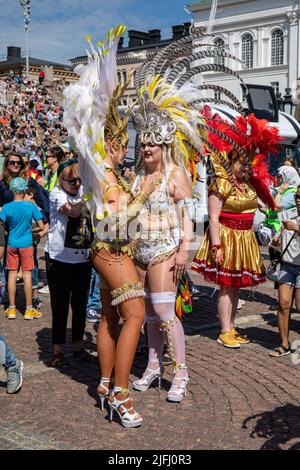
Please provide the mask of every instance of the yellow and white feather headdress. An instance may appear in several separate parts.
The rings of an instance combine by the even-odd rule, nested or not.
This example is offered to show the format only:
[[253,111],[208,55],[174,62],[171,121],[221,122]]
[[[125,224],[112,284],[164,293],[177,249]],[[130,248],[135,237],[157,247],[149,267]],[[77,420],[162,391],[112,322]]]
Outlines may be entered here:
[[[193,77],[207,72],[216,71],[235,77],[248,93],[247,87],[237,72],[220,63],[220,59],[229,59],[240,63],[241,61],[224,49],[210,43],[206,40],[208,36],[199,29],[194,31],[189,35],[172,43],[162,49],[151,59],[142,64],[137,71],[135,79],[135,86],[139,99],[139,110],[133,115],[133,122],[139,138],[136,143],[136,158],[138,159],[140,144],[147,141],[173,148],[169,153],[177,165],[191,172],[195,182],[196,174],[196,162],[201,158],[204,164],[203,154],[208,155],[210,159],[217,156],[227,175],[227,168],[223,157],[209,141],[209,133],[216,133],[215,129],[207,122],[204,110],[206,103],[226,105],[238,112],[244,114],[242,105],[232,92],[224,87],[205,83],[197,84],[193,82]],[[215,95],[211,97],[207,96],[211,91]]]
[[92,44],[89,34],[85,37],[91,49],[87,51],[88,61],[87,65],[80,64],[74,70],[80,77],[78,82],[70,85],[64,90],[64,124],[68,131],[70,142],[79,151],[79,170],[83,185],[86,204],[94,218],[100,220],[104,215],[102,182],[104,178],[106,151],[106,145],[113,140],[118,145],[126,145],[128,138],[127,130],[128,116],[122,118],[118,112],[119,101],[127,85],[118,84],[117,77],[117,49],[119,40],[126,30],[125,26],[121,25],[109,30],[105,42],[99,41],[96,49]]

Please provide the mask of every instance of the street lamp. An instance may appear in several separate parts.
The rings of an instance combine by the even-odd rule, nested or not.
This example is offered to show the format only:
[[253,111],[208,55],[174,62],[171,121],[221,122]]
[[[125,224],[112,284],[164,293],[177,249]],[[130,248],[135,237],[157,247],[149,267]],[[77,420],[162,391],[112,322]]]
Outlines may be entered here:
[[286,107],[290,106],[290,112],[288,113],[292,115],[293,111],[294,106],[295,108],[295,104],[293,101],[293,96],[291,93],[291,88],[286,88],[285,90],[285,94],[283,97],[283,103],[282,101],[283,108],[285,112],[288,112],[288,108],[287,110]]
[[25,30],[26,46],[26,71],[27,79],[29,76],[29,33],[30,13],[30,0],[20,0],[20,5],[22,6],[24,13],[24,26]]

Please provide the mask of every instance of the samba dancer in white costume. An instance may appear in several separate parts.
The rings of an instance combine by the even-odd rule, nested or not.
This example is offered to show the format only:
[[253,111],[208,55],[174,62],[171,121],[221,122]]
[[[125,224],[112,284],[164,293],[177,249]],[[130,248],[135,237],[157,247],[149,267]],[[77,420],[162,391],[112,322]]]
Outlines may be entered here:
[[[191,232],[192,220],[198,221],[198,211],[197,202],[192,197],[192,185],[196,178],[196,156],[206,163],[214,181],[214,156],[218,156],[221,165],[226,162],[221,154],[208,140],[208,131],[223,138],[223,134],[207,123],[202,111],[203,104],[215,100],[207,98],[205,94],[208,90],[226,95],[232,103],[233,108],[243,113],[241,105],[234,95],[225,88],[206,84],[197,86],[190,81],[194,75],[209,71],[221,71],[240,78],[237,73],[226,67],[213,63],[208,63],[207,59],[220,56],[238,60],[228,52],[211,46],[208,51],[204,33],[199,30],[186,37],[169,45],[161,51],[149,62],[145,62],[136,74],[135,85],[139,96],[140,110],[132,117],[139,139],[137,147],[140,151],[146,175],[155,174],[160,185],[152,194],[143,208],[139,217],[141,231],[140,238],[133,244],[133,252],[141,281],[149,291],[146,301],[146,315],[149,349],[148,365],[142,378],[134,383],[134,388],[141,391],[146,391],[154,380],[161,380],[163,346],[166,338],[174,369],[174,377],[171,388],[168,393],[168,400],[180,403],[185,395],[189,379],[185,359],[185,345],[183,328],[175,313],[175,303],[179,277],[186,271],[187,253]],[[197,42],[197,52],[191,52]],[[203,159],[204,149],[208,160]],[[224,104],[229,103],[219,100]]]
[[146,299],[146,316],[149,351],[148,365],[142,378],[134,382],[134,388],[141,391],[146,391],[154,380],[158,379],[159,385],[163,371],[162,362],[163,348],[165,339],[173,365],[174,375],[172,385],[167,395],[168,401],[181,402],[186,393],[187,384],[189,380],[185,358],[185,340],[182,324],[174,311],[179,279],[185,272],[188,259],[189,243],[192,237],[193,221],[196,210],[197,202],[192,197],[192,181],[190,167],[194,168],[195,153],[203,150],[199,125],[203,125],[203,120],[198,110],[191,105],[199,99],[199,90],[191,83],[186,83],[178,89],[167,74],[158,74],[149,67],[150,73],[146,75],[143,85],[139,90],[140,100],[140,110],[133,115],[133,122],[139,138],[141,162],[145,175],[155,175],[158,186],[142,209],[138,217],[140,230],[139,237],[133,245],[133,253],[141,281],[149,292]]

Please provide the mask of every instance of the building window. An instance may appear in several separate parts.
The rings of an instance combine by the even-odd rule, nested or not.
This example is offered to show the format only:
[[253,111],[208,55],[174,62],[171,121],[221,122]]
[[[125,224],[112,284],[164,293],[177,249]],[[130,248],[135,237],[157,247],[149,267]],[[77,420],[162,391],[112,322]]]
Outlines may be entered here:
[[253,38],[250,34],[246,34],[242,39],[242,60],[246,69],[252,69],[253,67]]
[[118,83],[121,83],[122,78],[121,73],[122,72],[118,72],[117,74],[118,78]]
[[124,99],[122,102],[123,106],[127,106],[127,99]]
[[125,71],[123,71],[123,82],[125,83],[127,80],[127,72]]
[[274,66],[283,65],[284,61],[284,35],[282,31],[281,30],[277,30],[272,33],[271,52],[271,65]]
[[[225,43],[223,39],[219,38],[214,41],[214,46],[215,46],[214,50],[217,51],[224,51],[224,49]],[[225,65],[225,57],[217,55],[216,55],[214,59],[214,64],[219,65]]]

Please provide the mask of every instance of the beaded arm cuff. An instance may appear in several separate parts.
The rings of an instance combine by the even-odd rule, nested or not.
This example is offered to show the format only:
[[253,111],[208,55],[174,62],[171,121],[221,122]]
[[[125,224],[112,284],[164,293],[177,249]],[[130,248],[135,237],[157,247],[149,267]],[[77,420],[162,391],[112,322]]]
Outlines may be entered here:
[[126,211],[120,211],[115,213],[111,215],[111,219],[114,225],[115,231],[120,232],[122,228],[126,227],[138,214],[141,208],[149,199],[149,195],[145,192],[141,192],[128,206]]

